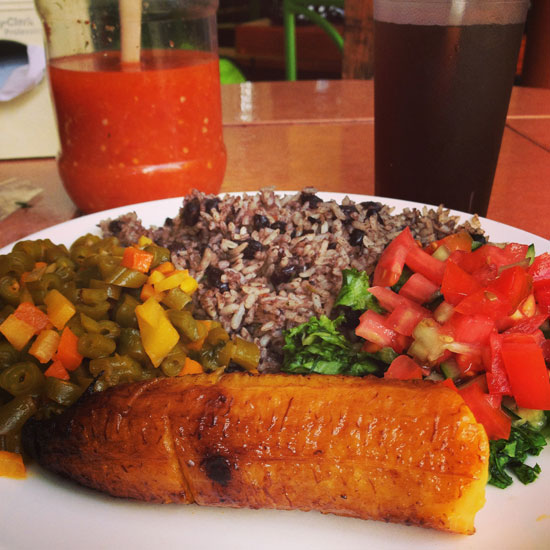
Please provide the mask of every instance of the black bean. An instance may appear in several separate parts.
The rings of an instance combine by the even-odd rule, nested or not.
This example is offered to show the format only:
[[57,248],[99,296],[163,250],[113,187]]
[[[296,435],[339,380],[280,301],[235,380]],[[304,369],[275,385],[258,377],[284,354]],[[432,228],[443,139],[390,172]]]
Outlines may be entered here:
[[195,197],[185,203],[181,214],[181,218],[183,223],[188,226],[192,226],[196,225],[200,218],[200,203],[199,199]]
[[219,210],[218,207],[221,199],[218,197],[215,197],[206,199],[204,204],[205,208],[205,212],[210,213],[214,208]]
[[313,224],[319,223],[319,221],[318,219],[311,216],[308,216],[308,221]]
[[332,250],[336,249],[337,244],[333,242],[328,245],[328,250]]
[[115,235],[121,232],[123,226],[122,222],[118,219],[111,221],[108,226],[108,230]]
[[254,259],[256,253],[262,251],[264,247],[259,241],[252,239],[248,239],[246,242],[248,243],[246,248],[243,251],[243,258],[249,260]]
[[370,201],[364,201],[366,202],[361,202],[360,205],[366,210],[365,214],[367,218],[371,217],[372,215],[376,214],[381,210],[383,206],[382,203]]
[[286,222],[280,221],[276,221],[272,223],[270,227],[275,230],[279,229],[280,233],[285,233],[286,229]]
[[365,235],[364,231],[360,230],[361,229],[354,228],[351,233],[349,237],[349,242],[351,246],[359,246],[363,243],[363,238]]
[[341,210],[347,218],[351,218],[351,214],[356,213],[357,211],[357,207],[356,209],[355,205],[348,204],[346,205],[340,205]]
[[301,193],[300,200],[301,204],[304,205],[309,202],[309,207],[313,209],[317,208],[318,204],[323,202],[323,199],[322,199],[316,195],[309,193]]
[[254,229],[259,230],[262,228],[270,226],[269,225],[269,220],[265,215],[261,214],[255,214],[253,218],[253,225]]
[[174,222],[172,218],[168,217],[167,217],[164,222],[166,226],[171,227],[173,226]]
[[271,282],[274,286],[290,282],[298,273],[298,266],[289,264],[283,267],[276,268],[270,278]]
[[229,290],[229,285],[221,280],[223,272],[220,268],[210,265],[209,265],[205,271],[206,279],[208,286],[216,288],[221,292],[225,292]]

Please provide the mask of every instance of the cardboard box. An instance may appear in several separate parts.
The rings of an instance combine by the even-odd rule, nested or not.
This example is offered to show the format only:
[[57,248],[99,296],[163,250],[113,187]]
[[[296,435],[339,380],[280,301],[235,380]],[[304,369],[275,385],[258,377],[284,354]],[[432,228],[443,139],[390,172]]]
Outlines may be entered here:
[[[46,75],[45,72],[42,80],[31,89],[7,101],[0,101],[0,159],[8,159],[42,157],[51,157],[56,155],[59,147],[57,128]],[[0,0],[0,41],[13,42],[26,46],[44,46],[42,25],[32,1],[22,0]],[[2,43],[0,42],[0,56],[5,65],[10,63],[6,58],[6,44],[4,44],[4,55],[2,55]]]

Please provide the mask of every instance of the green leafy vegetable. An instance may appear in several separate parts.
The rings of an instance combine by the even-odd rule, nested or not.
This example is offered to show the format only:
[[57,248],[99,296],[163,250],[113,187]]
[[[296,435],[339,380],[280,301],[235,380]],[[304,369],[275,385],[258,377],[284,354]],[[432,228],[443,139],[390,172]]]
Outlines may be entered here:
[[508,440],[501,439],[496,441],[490,441],[489,479],[488,483],[503,489],[513,484],[513,479],[508,472],[512,473],[524,484],[529,484],[536,480],[541,470],[538,464],[532,467],[527,465],[525,461],[529,455],[538,456],[547,443],[545,437],[527,424],[513,426]]
[[313,317],[306,323],[285,332],[284,357],[282,371],[298,374],[314,373],[327,374],[344,374],[362,376],[371,373],[379,373],[383,369],[378,362],[352,345],[338,329],[345,317],[341,316],[332,321],[324,315],[319,318]]
[[347,306],[354,310],[364,311],[370,309],[380,312],[384,311],[379,305],[377,299],[367,290],[370,286],[369,278],[366,272],[353,268],[343,270],[342,275],[342,285],[333,307],[340,306]]

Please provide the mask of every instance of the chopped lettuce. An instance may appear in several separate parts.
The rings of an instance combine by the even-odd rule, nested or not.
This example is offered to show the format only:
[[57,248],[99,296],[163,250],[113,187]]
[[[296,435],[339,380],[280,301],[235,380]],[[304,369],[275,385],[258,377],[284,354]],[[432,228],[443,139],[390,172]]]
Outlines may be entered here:
[[364,311],[368,309],[372,309],[379,313],[384,311],[379,305],[377,299],[367,290],[370,286],[369,278],[366,272],[353,268],[343,270],[342,275],[342,286],[333,306],[347,306],[354,310]]
[[325,374],[345,374],[357,376],[362,376],[368,374],[379,374],[383,369],[379,363],[367,354],[357,349],[338,329],[345,317],[340,316],[334,320],[322,315],[318,318],[313,317],[307,322],[285,332],[284,357],[282,371],[298,374],[316,373]]

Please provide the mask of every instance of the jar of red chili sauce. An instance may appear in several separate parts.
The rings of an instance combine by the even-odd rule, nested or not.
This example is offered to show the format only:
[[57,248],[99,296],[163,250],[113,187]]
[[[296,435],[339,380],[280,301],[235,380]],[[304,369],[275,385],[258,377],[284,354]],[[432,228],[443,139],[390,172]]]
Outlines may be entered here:
[[188,194],[194,188],[210,193],[219,193],[226,167],[226,151],[223,143],[219,67],[217,52],[216,19],[218,0],[72,0],[35,0],[44,25],[47,43],[49,77],[57,118],[61,147],[58,162],[59,172],[68,194],[83,212],[93,212],[133,203]]

